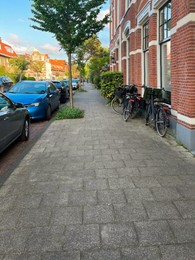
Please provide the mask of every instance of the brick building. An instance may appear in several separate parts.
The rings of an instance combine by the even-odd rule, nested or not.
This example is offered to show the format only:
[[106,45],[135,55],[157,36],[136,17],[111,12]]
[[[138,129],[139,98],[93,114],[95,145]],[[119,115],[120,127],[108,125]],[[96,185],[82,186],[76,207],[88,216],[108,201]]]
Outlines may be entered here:
[[68,71],[68,65],[67,65],[65,60],[56,60],[50,59],[51,68],[52,72],[52,78],[55,79],[64,79],[65,77],[65,72]]
[[111,16],[110,31],[111,71],[122,71],[124,76],[124,84],[135,83],[138,87],[141,94],[141,86],[144,84],[154,88],[165,88],[165,99],[171,104],[171,128],[177,140],[190,150],[195,153],[195,0],[110,0],[110,7]]

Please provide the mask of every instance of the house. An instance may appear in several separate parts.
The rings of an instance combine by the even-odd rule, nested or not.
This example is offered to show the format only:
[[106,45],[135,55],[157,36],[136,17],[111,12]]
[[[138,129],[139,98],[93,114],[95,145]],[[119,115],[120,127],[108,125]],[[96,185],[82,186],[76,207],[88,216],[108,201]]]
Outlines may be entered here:
[[6,68],[7,69],[9,69],[10,65],[9,67],[9,59],[12,58],[17,57],[17,55],[10,45],[6,44],[2,42],[1,37],[0,39],[0,66],[2,66]]
[[[34,77],[37,79],[51,79],[52,77],[52,73],[51,68],[50,59],[48,55],[49,54],[44,54],[40,53],[37,49],[33,49],[35,50],[30,54],[27,54],[25,55],[26,59],[30,61],[31,65],[27,71],[26,72],[26,76],[29,77]],[[34,62],[40,63],[40,66],[36,66],[40,68],[35,69],[37,68],[35,66],[33,69],[32,63],[33,65],[33,61]]]
[[52,78],[55,79],[63,79],[65,76],[65,72],[68,71],[68,67],[65,60],[62,60],[50,59],[51,68],[52,72]]
[[189,0],[110,0],[110,7],[111,20],[110,25],[110,50],[111,54],[110,67],[112,71],[119,71],[123,72],[124,78],[124,84],[137,84],[140,93],[143,91],[140,86],[145,85],[155,88],[162,88],[165,90],[164,94],[167,101],[171,107],[171,129],[177,140],[195,154],[195,36],[195,0]]

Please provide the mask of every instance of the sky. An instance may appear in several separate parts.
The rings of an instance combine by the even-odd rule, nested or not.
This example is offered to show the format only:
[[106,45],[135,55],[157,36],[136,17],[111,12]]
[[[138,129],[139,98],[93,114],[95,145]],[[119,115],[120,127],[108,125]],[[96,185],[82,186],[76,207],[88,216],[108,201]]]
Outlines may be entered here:
[[[31,26],[34,23],[28,18],[32,18],[31,8],[32,0],[0,0],[0,36],[3,42],[11,45],[14,50],[17,54],[32,53],[33,50],[36,49],[42,53],[48,54],[51,59],[68,59],[64,51],[59,49],[60,47],[53,34],[33,29]],[[103,47],[109,47],[109,29],[107,25],[98,35]],[[109,0],[107,2],[103,7],[100,16],[104,15],[109,12]]]

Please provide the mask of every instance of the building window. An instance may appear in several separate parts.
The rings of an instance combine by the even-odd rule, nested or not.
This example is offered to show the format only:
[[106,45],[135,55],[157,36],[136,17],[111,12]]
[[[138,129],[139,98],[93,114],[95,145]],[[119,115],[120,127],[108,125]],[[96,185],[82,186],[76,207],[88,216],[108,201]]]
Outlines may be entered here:
[[144,60],[144,85],[148,86],[148,82],[149,66],[149,26],[148,21],[147,23],[143,25],[143,44]]
[[160,42],[164,41],[168,39],[170,39],[170,33],[171,17],[171,2],[167,2],[169,3],[166,3],[164,7],[161,9],[160,10]]
[[[170,70],[171,62],[171,39],[170,41],[171,33],[171,26],[170,28],[171,22],[171,3],[169,0],[160,10],[159,33],[160,51],[161,59],[160,63],[161,67],[161,87],[166,90],[165,91],[165,99],[167,97],[166,96],[170,96],[171,86],[171,68]],[[170,103],[170,100],[167,100],[168,103]]]

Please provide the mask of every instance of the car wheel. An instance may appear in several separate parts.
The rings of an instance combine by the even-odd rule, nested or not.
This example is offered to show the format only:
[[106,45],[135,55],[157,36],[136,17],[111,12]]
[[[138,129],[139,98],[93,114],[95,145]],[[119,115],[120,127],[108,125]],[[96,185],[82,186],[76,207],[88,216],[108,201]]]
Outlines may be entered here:
[[51,118],[51,106],[49,105],[46,112],[46,120],[50,120]]
[[27,141],[29,138],[29,127],[30,123],[29,125],[29,120],[26,118],[24,122],[24,123],[21,136],[20,135],[20,140],[23,141]]

